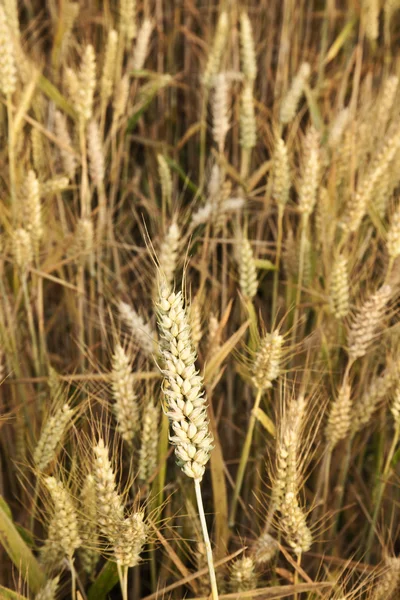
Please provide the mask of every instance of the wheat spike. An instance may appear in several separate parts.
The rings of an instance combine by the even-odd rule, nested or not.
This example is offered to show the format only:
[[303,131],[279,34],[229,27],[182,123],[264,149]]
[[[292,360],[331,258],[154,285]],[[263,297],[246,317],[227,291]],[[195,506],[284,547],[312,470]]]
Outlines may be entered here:
[[165,202],[166,206],[171,206],[172,198],[172,178],[170,169],[166,160],[164,156],[158,153],[157,157],[158,167],[158,171],[160,179],[161,184],[163,201]]
[[15,56],[14,46],[6,16],[3,6],[0,5],[0,88],[5,96],[9,96],[13,94],[16,88],[17,78]]
[[63,165],[65,172],[70,179],[73,179],[76,169],[76,159],[74,154],[63,147],[64,146],[72,148],[72,141],[68,129],[66,118],[60,111],[56,111],[55,116],[55,128],[57,137],[62,142],[62,146],[59,149]]
[[71,558],[77,548],[79,548],[82,542],[78,532],[78,520],[76,511],[69,493],[61,482],[56,480],[55,477],[46,477],[45,483],[51,495],[54,505],[54,514],[57,525],[57,534],[59,543],[66,557]]
[[167,285],[172,285],[177,264],[178,255],[180,240],[180,230],[175,220],[170,226],[161,245],[159,255],[160,273],[162,278],[166,281]]
[[117,57],[118,41],[118,34],[116,30],[113,29],[109,31],[107,41],[100,87],[100,93],[102,102],[107,102],[112,95],[115,75],[114,70]]
[[255,147],[257,138],[256,129],[256,124],[254,106],[254,102],[252,86],[249,82],[245,82],[242,92],[240,110],[240,143],[242,148],[249,149]]
[[94,478],[91,474],[87,474],[80,496],[81,513],[80,520],[80,534],[82,541],[82,545],[79,551],[80,561],[84,570],[88,575],[92,576],[100,557],[96,548],[98,544],[97,519],[97,505],[96,486]]
[[292,121],[296,115],[299,103],[304,91],[305,84],[309,78],[311,71],[310,65],[307,63],[302,63],[297,74],[293,80],[289,90],[288,91],[282,102],[280,112],[280,122],[285,125]]
[[398,205],[391,218],[389,230],[388,229],[386,244],[389,257],[393,260],[400,256],[400,205]]
[[140,555],[146,542],[148,534],[148,527],[145,521],[143,512],[136,512],[122,520],[118,525],[118,533],[114,543],[114,554],[118,564],[127,567],[133,567],[140,563]]
[[251,82],[255,81],[257,74],[256,54],[255,52],[253,34],[251,23],[247,13],[243,11],[240,17],[240,30],[241,52],[242,70],[247,80]]
[[385,571],[381,575],[372,593],[372,600],[396,600],[398,597],[398,591],[400,584],[400,559],[396,557],[388,557],[385,561]]
[[219,70],[223,53],[224,51],[228,34],[229,21],[227,12],[224,11],[220,13],[217,25],[212,47],[209,53],[207,62],[202,79],[203,84],[207,87],[211,87],[212,85],[213,79]]
[[255,542],[252,549],[252,554],[254,558],[255,563],[261,565],[269,563],[275,557],[279,550],[279,545],[276,539],[271,536],[268,532],[263,532],[260,536]]
[[218,147],[218,152],[223,153],[224,149],[226,136],[230,128],[229,113],[229,95],[230,91],[229,87],[229,83],[225,73],[220,73],[214,77],[213,110],[212,112],[213,116],[213,137]]
[[42,211],[41,207],[39,183],[34,171],[30,169],[25,181],[23,191],[23,204],[24,222],[26,230],[30,233],[31,239],[35,252],[39,251],[39,245],[44,233],[44,230],[42,220]]
[[157,466],[157,457],[160,409],[151,401],[149,401],[144,408],[142,420],[141,446],[140,450],[138,470],[138,476],[141,481],[148,481],[149,477],[154,473]]
[[57,576],[47,581],[45,585],[35,596],[35,600],[56,600],[56,596],[59,584],[60,578],[59,574]]
[[183,304],[182,292],[174,293],[167,285],[162,285],[157,306],[157,316],[160,333],[163,343],[160,349],[164,362],[163,374],[165,379],[163,388],[166,402],[166,413],[170,420],[173,434],[169,438],[174,447],[178,464],[186,475],[195,479],[201,480],[211,453],[213,439],[209,430],[206,405],[203,388],[203,379],[196,370],[195,363],[196,357],[192,341],[188,316]]
[[156,336],[149,323],[145,323],[142,317],[128,304],[122,301],[120,301],[118,305],[121,320],[128,326],[133,337],[140,347],[146,356],[151,356],[154,351]]
[[116,416],[119,431],[122,437],[128,444],[132,444],[134,438],[136,433],[139,428],[139,411],[137,395],[134,390],[134,379],[131,366],[131,359],[119,343],[115,345],[112,361],[111,381],[112,383],[112,394],[115,402],[113,409]]
[[137,4],[136,0],[120,0],[119,19],[119,29],[122,37],[126,39],[127,45],[136,37],[137,31],[136,18],[137,20]]
[[384,285],[359,308],[357,313],[353,318],[348,335],[348,351],[350,360],[353,361],[364,356],[374,339],[376,334],[376,330],[380,324],[385,314],[386,306],[392,294],[392,288],[388,285]]
[[79,75],[77,81],[78,86],[74,96],[75,96],[76,108],[81,118],[86,122],[92,119],[94,94],[96,86],[96,61],[95,52],[93,46],[90,44],[86,46],[81,64]]
[[312,127],[310,127],[304,141],[304,154],[305,158],[299,190],[299,211],[303,214],[308,217],[312,214],[317,198],[317,192],[319,181],[320,162],[319,153],[319,133]]
[[143,67],[145,63],[149,49],[149,45],[152,32],[153,28],[153,22],[149,19],[145,19],[142,24],[140,28],[137,36],[136,43],[133,55],[132,64],[132,69],[136,71],[140,71]]
[[241,290],[244,296],[251,299],[256,295],[258,287],[257,272],[253,252],[248,239],[243,237],[241,241],[240,248],[239,273],[240,285]]
[[252,369],[253,374],[252,379],[253,383],[258,390],[265,390],[272,387],[272,382],[279,377],[282,369],[282,348],[284,340],[283,336],[279,334],[278,329],[270,333],[268,333],[263,337],[256,355]]
[[49,417],[42,431],[33,455],[35,465],[40,471],[44,471],[51,461],[55,458],[55,454],[57,447],[61,442],[65,433],[67,427],[72,417],[73,411],[66,402],[64,405],[56,410],[53,415]]
[[232,592],[245,592],[250,590],[254,590],[257,586],[257,574],[256,574],[254,561],[252,557],[248,556],[236,560],[231,567],[230,572],[230,580],[229,582]]
[[101,188],[103,184],[105,171],[103,149],[99,127],[95,121],[90,121],[88,128],[88,152],[90,163],[91,176],[97,188]]
[[287,148],[284,141],[280,138],[278,138],[274,149],[272,171],[272,195],[278,205],[283,208],[289,200],[289,195],[291,186],[291,182],[289,162]]
[[336,399],[332,404],[329,415],[328,421],[325,432],[326,437],[329,447],[333,449],[338,443],[340,441],[346,438],[351,428],[351,422],[352,404],[350,395],[351,389],[348,384],[344,384],[340,389]]
[[105,535],[112,541],[118,539],[119,525],[124,516],[124,508],[121,496],[118,493],[116,488],[115,477],[109,457],[109,451],[103,440],[99,439],[98,443],[94,448],[95,461],[94,462],[93,475],[96,487],[97,508],[98,514],[97,521],[101,531]]

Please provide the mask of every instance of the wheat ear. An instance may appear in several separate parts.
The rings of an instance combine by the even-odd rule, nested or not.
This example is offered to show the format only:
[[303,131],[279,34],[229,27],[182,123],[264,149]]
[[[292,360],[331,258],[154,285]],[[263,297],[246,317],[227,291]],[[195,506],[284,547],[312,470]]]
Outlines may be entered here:
[[166,412],[172,427],[171,443],[175,446],[175,454],[179,465],[185,474],[194,479],[196,496],[204,540],[206,548],[213,600],[217,600],[218,593],[210,541],[205,517],[200,485],[212,448],[213,439],[209,429],[206,402],[203,387],[203,379],[196,370],[195,363],[196,356],[192,339],[188,315],[183,303],[182,292],[174,293],[169,286],[164,283],[160,288],[157,306],[157,318],[162,342],[160,349],[163,360],[163,371],[164,379],[163,388],[166,404]]

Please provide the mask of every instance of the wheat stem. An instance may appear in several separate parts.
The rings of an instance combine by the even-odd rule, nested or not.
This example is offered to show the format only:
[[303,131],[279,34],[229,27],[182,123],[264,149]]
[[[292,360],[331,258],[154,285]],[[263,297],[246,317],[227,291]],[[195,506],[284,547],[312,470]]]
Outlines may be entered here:
[[7,94],[7,108],[8,130],[8,144],[9,166],[10,188],[11,199],[12,215],[12,221],[14,226],[16,226],[17,216],[16,193],[15,160],[14,135],[14,131],[13,116],[11,94]]
[[235,518],[238,500],[243,482],[246,467],[250,452],[254,430],[256,422],[256,414],[259,407],[262,395],[262,389],[258,389],[250,419],[245,441],[242,451],[238,471],[236,478],[230,515],[229,518],[229,526],[233,527],[235,522]]
[[211,586],[212,596],[212,600],[218,600],[218,592],[215,571],[214,567],[212,550],[206,522],[202,498],[200,480],[201,479],[195,478],[194,481],[198,509],[201,525],[205,546],[208,566]]

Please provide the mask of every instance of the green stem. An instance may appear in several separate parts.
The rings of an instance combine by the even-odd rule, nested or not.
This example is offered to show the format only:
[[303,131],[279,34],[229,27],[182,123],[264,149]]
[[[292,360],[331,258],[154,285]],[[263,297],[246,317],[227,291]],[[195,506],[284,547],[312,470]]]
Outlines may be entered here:
[[234,491],[229,520],[229,526],[233,527],[235,522],[235,518],[238,500],[243,482],[245,470],[250,452],[254,430],[256,422],[256,414],[259,407],[262,395],[262,390],[258,389],[256,397],[251,415],[244,445],[242,451],[238,471],[236,478]]
[[211,544],[208,532],[205,516],[201,492],[200,479],[194,479],[195,490],[198,509],[202,530],[205,546],[210,579],[212,595],[212,600],[218,600],[218,592],[215,572],[212,551]]
[[273,321],[276,315],[276,309],[278,292],[279,276],[280,264],[282,245],[283,227],[283,223],[284,207],[280,204],[278,207],[278,221],[277,244],[276,249],[275,268],[273,282],[273,297],[272,302],[271,321]]

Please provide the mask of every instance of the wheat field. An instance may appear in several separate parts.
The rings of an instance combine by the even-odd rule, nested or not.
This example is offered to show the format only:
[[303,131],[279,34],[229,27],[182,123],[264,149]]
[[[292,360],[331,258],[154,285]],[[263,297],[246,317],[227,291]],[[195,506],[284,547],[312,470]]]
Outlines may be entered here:
[[192,599],[395,600],[400,598],[400,328],[399,318],[400,266],[400,0],[219,0],[0,0],[0,598],[15,600],[120,600]]

